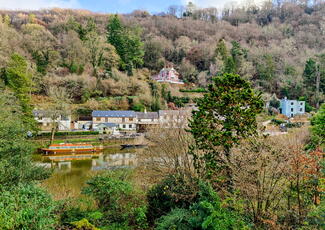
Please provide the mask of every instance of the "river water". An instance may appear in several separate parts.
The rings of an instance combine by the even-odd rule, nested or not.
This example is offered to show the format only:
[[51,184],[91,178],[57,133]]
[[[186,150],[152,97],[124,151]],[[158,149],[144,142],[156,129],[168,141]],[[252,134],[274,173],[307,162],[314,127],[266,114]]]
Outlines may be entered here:
[[41,160],[37,164],[47,168],[52,168],[53,172],[52,176],[41,184],[57,199],[61,199],[79,196],[81,190],[86,184],[86,182],[90,177],[95,175],[100,172],[107,170],[113,170],[123,168],[134,168],[137,164],[137,152],[142,151],[139,149],[125,149],[121,150],[120,148],[106,148],[103,152],[95,153],[85,153],[65,154],[57,154],[49,156],[43,156]]

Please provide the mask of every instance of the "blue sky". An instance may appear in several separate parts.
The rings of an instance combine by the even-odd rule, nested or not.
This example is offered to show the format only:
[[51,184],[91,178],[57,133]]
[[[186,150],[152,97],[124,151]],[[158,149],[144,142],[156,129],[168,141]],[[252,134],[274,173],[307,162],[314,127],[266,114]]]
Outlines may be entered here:
[[88,0],[79,0],[79,2],[83,8],[90,9],[88,10],[99,12],[123,13],[127,13],[131,12],[136,9],[141,9],[146,10],[150,12],[159,12],[164,11],[171,5],[179,5],[183,3],[179,0],[124,0],[98,0],[94,1]]
[[190,1],[194,3],[199,7],[216,7],[220,9],[225,5],[230,4],[236,1],[240,3],[244,1],[252,3],[254,2],[258,4],[266,0],[0,0],[0,9],[26,9],[33,10],[40,9],[57,7],[64,8],[85,9],[96,12],[111,13],[127,13],[131,12],[136,9],[140,9],[149,11],[151,13],[161,12],[167,10],[168,6],[173,5],[177,5],[186,4]]

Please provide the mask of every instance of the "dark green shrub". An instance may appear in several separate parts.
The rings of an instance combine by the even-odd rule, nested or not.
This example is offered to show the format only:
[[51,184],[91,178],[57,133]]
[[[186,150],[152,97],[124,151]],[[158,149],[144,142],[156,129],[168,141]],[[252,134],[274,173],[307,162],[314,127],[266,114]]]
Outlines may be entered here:
[[197,88],[195,89],[182,89],[178,90],[181,92],[196,93],[203,93],[207,92],[207,90],[203,88]]
[[[57,132],[56,131],[55,136],[75,136],[92,135],[99,135],[99,132],[97,131],[78,131],[76,132]],[[49,133],[41,133],[36,136],[40,137],[50,137],[51,135],[51,133],[47,132]]]
[[101,220],[101,225],[109,226],[116,223],[128,226],[132,226],[138,229],[144,229],[147,227],[146,206],[144,199],[140,191],[139,191],[127,181],[128,174],[123,171],[118,171],[114,172],[108,172],[104,174],[93,177],[87,183],[88,186],[83,189],[83,193],[92,196],[96,201],[100,211],[104,214]]
[[157,222],[156,230],[168,230],[175,229],[179,230],[196,229],[218,230],[241,229],[250,229],[249,225],[245,221],[241,214],[234,210],[231,207],[227,207],[227,204],[222,202],[218,195],[213,190],[211,186],[205,183],[199,183],[200,190],[198,194],[198,198],[197,202],[193,203],[188,209],[174,209],[166,215],[161,217]]
[[36,186],[27,184],[20,184],[19,186],[13,187],[9,190],[2,190],[0,194],[0,229],[18,229],[49,230],[53,229],[56,224],[57,220],[55,212],[56,212],[56,206],[54,202],[48,193],[42,189]]
[[280,107],[280,101],[275,98],[272,98],[270,101],[270,106],[277,109]]
[[145,110],[145,106],[143,104],[139,103],[135,104],[134,104],[131,109],[131,110],[135,111],[142,112]]
[[282,120],[280,120],[273,118],[271,121],[272,123],[276,125],[280,125],[281,124],[286,122]]
[[147,194],[148,206],[148,213],[147,215],[150,222],[152,223],[158,218],[169,213],[172,209],[179,208],[188,208],[197,198],[197,184],[195,181],[191,182],[187,180],[180,176],[174,175],[170,175],[161,182],[152,187]]

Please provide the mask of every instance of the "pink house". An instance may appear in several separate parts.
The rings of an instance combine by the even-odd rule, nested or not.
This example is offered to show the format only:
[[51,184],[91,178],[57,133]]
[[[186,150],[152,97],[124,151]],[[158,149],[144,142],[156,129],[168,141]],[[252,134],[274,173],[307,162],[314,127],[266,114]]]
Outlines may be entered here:
[[153,76],[153,79],[159,82],[167,82],[175,84],[184,84],[184,82],[179,79],[179,73],[172,67],[164,67],[159,73],[158,75]]

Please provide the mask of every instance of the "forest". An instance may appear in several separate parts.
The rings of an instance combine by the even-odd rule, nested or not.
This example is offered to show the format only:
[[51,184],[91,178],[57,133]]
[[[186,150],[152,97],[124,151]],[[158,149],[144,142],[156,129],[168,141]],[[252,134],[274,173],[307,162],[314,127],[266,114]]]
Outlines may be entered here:
[[[219,12],[216,8],[200,8],[191,3],[186,6],[170,6],[167,11],[153,15],[140,9],[125,15],[95,13],[84,10],[56,9],[33,11],[0,11],[0,229],[45,230],[170,230],[287,229],[308,230],[325,229],[325,204],[324,200],[325,182],[324,158],[325,136],[325,1],[279,0],[274,2],[268,1],[262,6],[228,7]],[[193,111],[186,128],[158,128],[147,131],[146,137],[152,144],[138,154],[139,167],[100,171],[87,175],[87,180],[79,194],[72,196],[61,187],[59,196],[45,184],[55,171],[35,163],[35,151],[37,147],[31,136],[39,131],[32,111],[39,108],[51,110],[60,114],[72,111],[75,116],[88,115],[91,110],[112,110],[157,111],[161,109],[178,109],[191,101],[198,108]],[[306,125],[290,129],[285,135],[273,136],[264,134],[263,117],[269,116],[266,106],[276,107],[279,98],[305,100],[309,119]],[[186,84],[179,86],[156,82],[150,78],[166,65],[173,65]]]
[[76,109],[80,112],[91,109],[109,108],[114,109],[155,110],[168,107],[169,102],[179,106],[191,96],[181,93],[177,87],[161,86],[149,79],[163,67],[170,64],[178,71],[185,82],[185,90],[194,90],[206,87],[211,81],[212,77],[225,72],[231,72],[239,74],[252,83],[254,88],[264,93],[265,101],[273,97],[305,100],[314,107],[319,107],[319,103],[324,101],[325,81],[325,18],[325,6],[323,1],[316,1],[312,4],[308,1],[277,1],[276,5],[268,1],[261,7],[254,6],[225,8],[221,13],[213,8],[201,9],[192,4],[185,6],[171,6],[167,11],[153,16],[144,11],[137,11],[123,15],[111,15],[94,13],[83,10],[56,9],[36,11],[1,11],[0,67],[4,74],[14,60],[13,55],[20,55],[24,60],[34,104],[51,102],[51,91],[58,91],[49,88],[58,88],[72,104],[78,104]]

